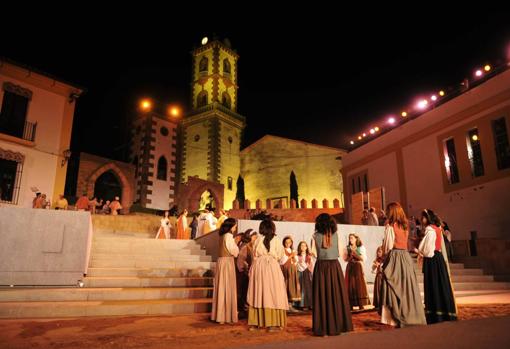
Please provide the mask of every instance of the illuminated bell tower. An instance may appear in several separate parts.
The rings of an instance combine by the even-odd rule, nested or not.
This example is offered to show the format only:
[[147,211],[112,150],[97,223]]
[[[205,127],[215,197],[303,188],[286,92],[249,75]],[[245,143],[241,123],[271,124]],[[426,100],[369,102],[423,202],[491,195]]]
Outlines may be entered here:
[[204,37],[201,46],[192,51],[192,81],[191,85],[192,111],[182,120],[182,142],[183,148],[181,162],[181,182],[186,182],[188,177],[196,176],[202,179],[224,185],[224,205],[226,209],[232,208],[232,202],[235,198],[237,179],[240,173],[240,149],[242,133],[245,126],[245,118],[237,113],[238,92],[237,77],[237,65],[239,56],[231,47],[230,43],[227,38],[222,42],[215,40],[209,41]]

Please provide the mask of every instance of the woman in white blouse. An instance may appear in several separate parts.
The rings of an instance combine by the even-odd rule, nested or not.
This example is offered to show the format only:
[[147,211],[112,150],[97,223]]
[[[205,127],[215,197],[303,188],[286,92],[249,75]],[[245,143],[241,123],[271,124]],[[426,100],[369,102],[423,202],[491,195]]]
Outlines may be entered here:
[[237,297],[236,274],[234,259],[239,253],[238,247],[233,235],[237,227],[236,220],[232,218],[228,218],[222,225],[219,230],[219,256],[216,265],[214,284],[213,298],[211,320],[221,323],[236,323],[238,320]]
[[456,320],[457,316],[456,306],[449,274],[445,249],[440,220],[432,210],[428,209],[422,211],[422,224],[425,228],[425,234],[423,239],[420,243],[419,248],[414,250],[423,260],[424,287],[425,299],[425,313],[428,324]]

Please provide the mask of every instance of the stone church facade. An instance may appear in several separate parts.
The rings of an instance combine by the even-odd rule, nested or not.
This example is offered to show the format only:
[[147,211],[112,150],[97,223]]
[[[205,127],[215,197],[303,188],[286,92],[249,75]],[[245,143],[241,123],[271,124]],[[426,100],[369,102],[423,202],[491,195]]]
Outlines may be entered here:
[[181,119],[168,114],[141,110],[134,120],[129,164],[134,168],[134,187],[130,192],[131,200],[146,208],[165,210],[175,205],[181,210],[185,208],[196,210],[204,193],[209,195],[212,207],[231,209],[236,198],[238,179],[244,180],[245,198],[253,201],[276,198],[290,200],[289,173],[295,171],[300,199],[332,200],[339,199],[342,204],[341,159],[345,151],[337,149],[279,137],[266,136],[241,151],[242,134],[246,125],[246,118],[237,112],[238,102],[238,54],[232,49],[229,41],[211,40],[192,51],[191,110]]

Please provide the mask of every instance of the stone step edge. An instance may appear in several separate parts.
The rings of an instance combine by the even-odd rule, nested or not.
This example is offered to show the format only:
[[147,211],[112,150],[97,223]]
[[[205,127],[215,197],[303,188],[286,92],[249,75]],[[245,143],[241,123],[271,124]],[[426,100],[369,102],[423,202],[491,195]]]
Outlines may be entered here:
[[39,301],[25,302],[15,301],[11,302],[7,301],[0,301],[0,308],[3,306],[18,306],[24,308],[30,307],[36,304],[57,306],[61,305],[70,306],[83,306],[85,307],[102,305],[106,306],[115,305],[133,305],[156,304],[178,304],[199,303],[197,304],[206,303],[212,303],[212,298],[190,298],[188,299],[167,299],[145,300],[127,300],[87,301]]

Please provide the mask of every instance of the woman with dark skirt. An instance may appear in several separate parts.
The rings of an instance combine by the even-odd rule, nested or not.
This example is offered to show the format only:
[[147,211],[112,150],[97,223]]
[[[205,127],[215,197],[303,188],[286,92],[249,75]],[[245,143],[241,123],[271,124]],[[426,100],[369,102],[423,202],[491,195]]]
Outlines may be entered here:
[[432,210],[427,209],[422,211],[422,223],[425,228],[425,233],[424,237],[416,251],[423,260],[424,287],[425,299],[425,311],[427,323],[431,324],[440,322],[457,320],[457,314],[455,300],[451,283],[450,278],[442,233],[439,220]]
[[346,269],[346,284],[351,308],[356,306],[360,309],[363,309],[366,305],[370,305],[370,300],[368,294],[367,287],[364,275],[363,266],[366,256],[366,250],[357,234],[349,234],[349,243],[347,247],[347,251],[344,255],[344,260],[348,262]]
[[382,246],[379,246],[376,251],[376,258],[372,264],[372,273],[376,274],[374,282],[373,297],[373,304],[375,309],[380,309],[380,292],[383,276],[383,272],[382,270],[384,259],[383,251]]
[[312,241],[312,253],[317,256],[317,260],[313,274],[313,330],[314,334],[319,336],[336,335],[353,330],[352,320],[349,301],[346,287],[344,283],[344,275],[338,259],[341,253],[341,249],[337,232],[337,225],[333,217],[328,214],[324,213],[316,217],[315,230]]
[[409,225],[402,206],[396,202],[388,204],[386,211],[387,219],[382,248],[382,252],[384,256],[384,262],[382,268],[382,273],[383,277],[379,291],[379,313],[383,324],[401,327],[412,325],[426,325],[425,314],[415,269],[415,265],[408,251],[408,231]]

